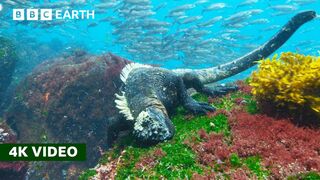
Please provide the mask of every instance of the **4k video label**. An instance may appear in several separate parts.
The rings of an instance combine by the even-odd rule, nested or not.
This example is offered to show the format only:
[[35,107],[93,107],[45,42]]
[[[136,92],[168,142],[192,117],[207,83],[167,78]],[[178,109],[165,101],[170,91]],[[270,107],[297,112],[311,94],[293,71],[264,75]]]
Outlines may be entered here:
[[0,144],[0,161],[86,161],[86,144]]

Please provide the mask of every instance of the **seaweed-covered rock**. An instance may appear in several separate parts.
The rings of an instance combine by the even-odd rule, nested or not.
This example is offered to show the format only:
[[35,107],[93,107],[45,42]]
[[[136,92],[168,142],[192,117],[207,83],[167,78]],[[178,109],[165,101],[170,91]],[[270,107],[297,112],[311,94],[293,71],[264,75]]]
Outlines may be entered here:
[[11,82],[13,74],[15,70],[17,60],[17,56],[15,52],[15,48],[11,41],[10,40],[0,36],[0,112],[1,112],[3,100],[4,100],[6,91]]
[[[25,162],[0,162],[0,175],[1,179],[14,179],[21,180],[25,178],[27,172],[28,166],[29,165]],[[5,122],[0,122],[0,143],[14,143],[17,141],[16,136],[16,134],[9,128]]]
[[94,166],[99,158],[103,150],[109,148],[114,136],[121,128],[126,127],[126,121],[122,121],[122,116],[119,115],[114,103],[115,98],[114,94],[118,92],[121,86],[120,73],[122,69],[129,61],[110,54],[101,56],[97,56],[89,55],[83,52],[76,52],[73,56],[57,58],[56,60],[46,62],[40,65],[23,81],[18,85],[14,99],[6,115],[6,120],[18,134],[18,138],[21,142],[28,143],[40,142],[45,143],[85,143],[87,146],[87,161],[82,163],[35,163],[33,170],[36,174],[36,178],[43,176],[48,176],[56,179],[67,176],[78,176],[78,170],[87,167]]

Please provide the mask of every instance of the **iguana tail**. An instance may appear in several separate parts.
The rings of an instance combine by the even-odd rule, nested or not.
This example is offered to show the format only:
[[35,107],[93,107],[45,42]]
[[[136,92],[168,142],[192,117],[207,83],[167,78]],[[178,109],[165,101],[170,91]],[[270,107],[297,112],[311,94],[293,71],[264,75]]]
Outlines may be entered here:
[[173,71],[177,73],[182,76],[187,73],[193,74],[200,79],[201,82],[205,84],[215,82],[229,77],[239,73],[255,65],[255,61],[263,59],[267,57],[274,52],[284,44],[294,33],[297,29],[305,23],[312,20],[316,17],[316,11],[306,11],[297,14],[285,25],[281,29],[277,34],[264,44],[251,52],[237,59],[225,64],[211,68],[195,70],[189,69],[177,69]]

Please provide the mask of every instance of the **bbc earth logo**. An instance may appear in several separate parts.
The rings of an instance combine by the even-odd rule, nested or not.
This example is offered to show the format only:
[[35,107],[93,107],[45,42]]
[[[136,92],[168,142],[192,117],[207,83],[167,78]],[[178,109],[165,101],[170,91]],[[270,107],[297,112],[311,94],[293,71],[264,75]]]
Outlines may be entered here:
[[93,10],[63,10],[43,9],[13,9],[13,20],[16,21],[25,21],[23,20],[32,21],[43,21],[62,20],[79,20],[94,19],[95,17],[95,11]]

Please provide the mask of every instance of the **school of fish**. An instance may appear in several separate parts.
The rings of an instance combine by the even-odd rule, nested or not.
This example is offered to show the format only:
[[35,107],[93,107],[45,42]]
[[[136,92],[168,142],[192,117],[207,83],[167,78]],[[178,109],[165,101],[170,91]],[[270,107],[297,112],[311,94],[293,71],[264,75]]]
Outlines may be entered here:
[[[25,26],[56,33],[61,36],[67,38],[79,38],[79,36],[74,36],[71,30],[78,30],[80,29],[76,22],[72,21],[41,21],[34,22],[26,21],[15,22],[14,24],[8,20],[12,8],[41,8],[64,9],[76,9],[87,8],[95,10],[96,16],[94,20],[87,22],[86,27],[81,34],[84,38],[92,31],[96,28],[107,26],[111,27],[107,33],[111,36],[107,41],[112,41],[111,46],[115,45],[120,46],[122,52],[126,54],[133,60],[145,63],[162,65],[170,61],[175,61],[180,62],[182,66],[196,67],[204,64],[210,66],[220,64],[235,58],[255,48],[264,40],[270,38],[264,34],[268,34],[271,31],[279,30],[282,24],[275,24],[270,21],[285,16],[289,17],[302,10],[304,6],[310,5],[315,6],[320,4],[315,0],[286,0],[281,4],[274,0],[264,1],[266,8],[256,5],[262,2],[258,0],[243,0],[238,3],[232,3],[229,1],[213,1],[207,0],[181,1],[175,0],[155,3],[150,0],[102,0],[98,1],[88,0],[55,1],[45,0],[3,0],[0,4],[0,17],[1,23],[0,35],[13,26]],[[298,51],[302,49],[306,51],[310,48],[319,48],[320,44],[314,40],[306,40],[296,42],[291,46]],[[258,34],[251,34],[247,27],[257,29]],[[304,29],[304,32],[313,31],[314,28]],[[100,39],[92,39],[92,46]],[[108,50],[112,51],[109,43]],[[228,14],[224,11],[233,12]],[[72,47],[68,46],[67,50]]]

